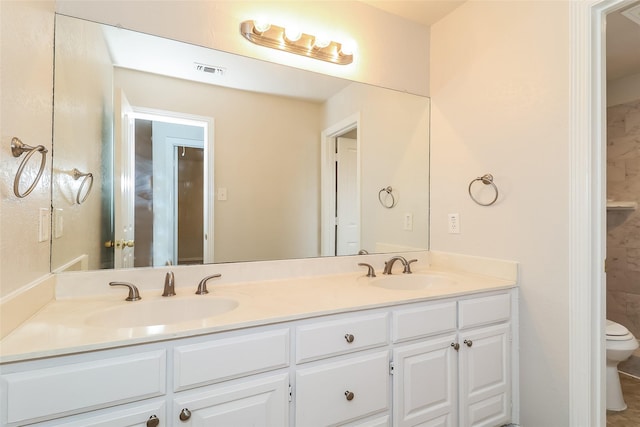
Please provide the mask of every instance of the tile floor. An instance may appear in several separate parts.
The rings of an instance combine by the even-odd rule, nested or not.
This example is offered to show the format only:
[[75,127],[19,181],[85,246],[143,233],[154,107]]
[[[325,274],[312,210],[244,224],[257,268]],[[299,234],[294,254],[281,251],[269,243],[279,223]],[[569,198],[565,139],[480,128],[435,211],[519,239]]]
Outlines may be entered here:
[[625,411],[619,412],[607,411],[607,427],[635,427],[640,426],[640,379],[623,373],[620,376],[621,383],[624,397],[628,407]]

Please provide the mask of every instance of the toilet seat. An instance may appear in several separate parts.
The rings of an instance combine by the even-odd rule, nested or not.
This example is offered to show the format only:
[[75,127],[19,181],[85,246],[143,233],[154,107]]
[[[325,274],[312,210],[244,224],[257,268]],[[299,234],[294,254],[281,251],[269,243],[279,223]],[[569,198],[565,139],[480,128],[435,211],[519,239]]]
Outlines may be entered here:
[[626,327],[615,322],[611,321],[607,319],[606,324],[606,340],[617,341],[622,341],[631,340],[635,338],[633,336]]

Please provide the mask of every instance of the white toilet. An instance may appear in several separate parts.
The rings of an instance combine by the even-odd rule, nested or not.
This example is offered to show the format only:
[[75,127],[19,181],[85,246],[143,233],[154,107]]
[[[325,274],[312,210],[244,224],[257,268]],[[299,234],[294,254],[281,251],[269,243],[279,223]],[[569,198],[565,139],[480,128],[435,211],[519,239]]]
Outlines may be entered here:
[[606,409],[613,411],[621,411],[626,410],[627,406],[623,398],[618,370],[618,364],[623,361],[627,360],[639,346],[638,342],[634,336],[630,333],[626,327],[607,319],[606,330],[606,357],[607,361],[606,372]]

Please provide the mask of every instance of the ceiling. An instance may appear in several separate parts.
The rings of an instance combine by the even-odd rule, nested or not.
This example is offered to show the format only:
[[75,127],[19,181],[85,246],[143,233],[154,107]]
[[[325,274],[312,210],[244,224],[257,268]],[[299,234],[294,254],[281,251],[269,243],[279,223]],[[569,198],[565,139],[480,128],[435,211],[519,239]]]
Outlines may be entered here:
[[[611,80],[634,74],[640,73],[640,25],[619,13],[640,4],[639,1],[607,16],[607,78]],[[362,0],[364,3],[422,25],[430,26],[464,3],[466,0]]]

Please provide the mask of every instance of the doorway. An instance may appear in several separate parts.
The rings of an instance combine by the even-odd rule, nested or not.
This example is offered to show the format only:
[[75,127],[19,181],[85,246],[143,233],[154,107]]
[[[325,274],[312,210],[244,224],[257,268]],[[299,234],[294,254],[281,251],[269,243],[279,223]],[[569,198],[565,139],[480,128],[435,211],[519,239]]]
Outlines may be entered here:
[[321,221],[320,252],[321,256],[329,256],[358,254],[361,248],[361,221],[360,217],[361,209],[360,197],[361,155],[361,133],[359,129],[360,115],[355,114],[324,130],[321,135]]
[[128,251],[132,260],[129,266],[140,267],[208,263],[213,262],[214,235],[213,225],[214,199],[209,190],[213,188],[213,119],[185,114],[131,107],[122,124],[130,129],[131,141],[125,145],[129,147],[132,167],[129,168],[128,179],[121,179],[115,193],[122,192],[123,196],[116,200],[115,212],[128,212],[127,229],[130,236],[122,246],[122,252]]

